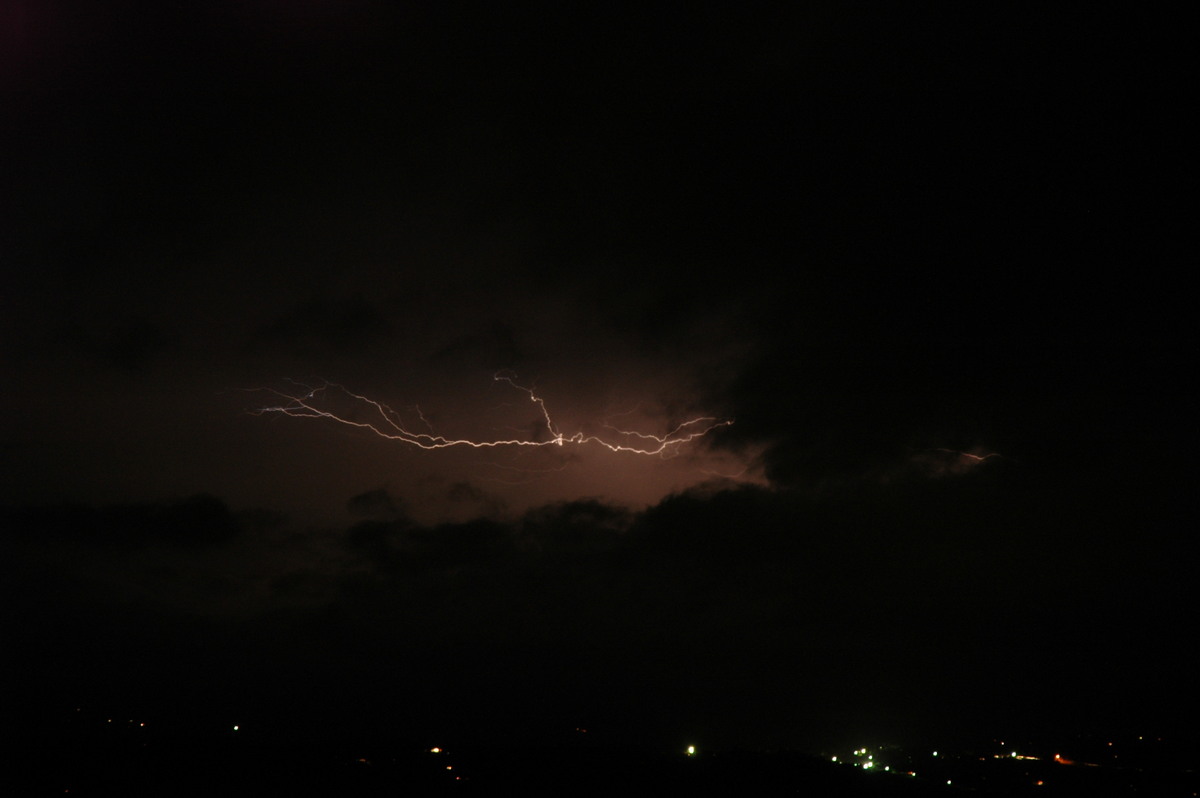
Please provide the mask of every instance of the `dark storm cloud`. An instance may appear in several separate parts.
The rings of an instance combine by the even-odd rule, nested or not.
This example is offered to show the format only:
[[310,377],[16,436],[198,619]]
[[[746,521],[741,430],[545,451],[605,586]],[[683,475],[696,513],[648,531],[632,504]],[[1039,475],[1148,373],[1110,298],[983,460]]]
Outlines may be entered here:
[[503,557],[514,545],[513,534],[505,525],[482,518],[460,523],[444,524],[433,527],[422,527],[402,518],[391,521],[364,521],[350,528],[346,536],[347,544],[351,550],[389,573],[416,574],[455,572],[465,567],[480,567]]
[[286,573],[273,579],[270,584],[270,590],[273,596],[288,605],[306,604],[313,605],[326,605],[337,589],[337,579],[327,574],[313,571],[299,571]]
[[150,546],[162,546],[182,548],[199,548],[227,545],[242,533],[241,523],[222,501],[210,495],[201,494],[174,502],[120,505],[94,508],[81,505],[6,508],[8,534],[14,539],[35,545],[39,539],[67,539],[100,549],[116,549]]
[[377,520],[390,520],[403,515],[403,506],[399,499],[390,494],[386,488],[377,488],[352,497],[347,502],[347,509],[352,515]]
[[258,341],[304,355],[350,354],[369,349],[385,338],[391,327],[386,315],[375,303],[360,294],[345,298],[321,297],[292,309],[260,329],[255,336]]
[[494,518],[499,517],[506,508],[506,502],[500,497],[492,494],[468,482],[456,482],[451,485],[447,492],[447,500],[453,505],[469,508],[472,514],[477,514],[481,517]]
[[[965,724],[1014,721],[1023,710],[1042,717],[1085,712],[1086,694],[1107,678],[1099,671],[1076,680],[1080,693],[1064,696],[1035,676],[1050,662],[1056,675],[1087,667],[1098,650],[1119,650],[1133,639],[1119,625],[1156,601],[1146,595],[1119,609],[1099,562],[1118,569],[1120,544],[1081,507],[1041,505],[1028,473],[966,483],[913,482],[903,488],[863,485],[824,499],[774,490],[708,491],[676,496],[635,517],[598,503],[580,502],[537,510],[515,523],[379,530],[388,542],[374,572],[348,577],[345,600],[351,616],[391,618],[416,639],[453,651],[457,640],[487,654],[506,690],[531,690],[521,679],[538,679],[539,689],[565,698],[569,685],[595,679],[596,703],[571,697],[579,712],[614,719],[641,701],[670,717],[699,722],[688,705],[704,705],[731,684],[750,684],[740,694],[745,710],[724,712],[724,719],[752,727],[756,721],[781,730],[798,715],[828,730],[862,723],[902,733],[922,728],[930,718]],[[486,683],[467,661],[433,659],[457,675],[457,689]],[[1137,714],[1127,696],[1112,697],[1113,712]],[[1078,563],[1075,546],[1086,537],[1091,567]],[[1148,587],[1147,575],[1130,572],[1120,577]],[[1129,668],[1132,660],[1120,654],[1110,667]],[[1020,700],[1003,686],[1021,682]]]
[[520,365],[522,356],[515,329],[507,323],[496,320],[477,329],[459,335],[430,356],[434,362],[447,362],[462,366],[496,370],[509,369]]
[[598,501],[584,499],[548,505],[528,511],[521,521],[521,538],[542,551],[574,553],[597,552],[612,548],[630,527],[634,514],[628,509]]
[[85,359],[130,373],[138,373],[147,371],[178,347],[178,336],[143,315],[131,315],[102,326],[86,327],[78,323],[69,324],[61,330],[57,337],[66,343]]
[[[1012,469],[983,472],[978,478],[857,484],[826,494],[758,488],[697,490],[674,496],[639,514],[591,500],[544,506],[512,520],[422,525],[404,517],[361,521],[335,536],[304,531],[285,549],[276,543],[239,568],[265,584],[252,612],[216,602],[253,594],[253,581],[227,579],[220,563],[172,562],[171,583],[191,585],[192,603],[207,588],[209,624],[197,633],[226,695],[282,696],[317,673],[338,698],[310,700],[303,723],[395,724],[394,707],[404,706],[406,723],[476,735],[556,723],[614,729],[649,739],[700,729],[711,740],[816,740],[839,733],[910,734],[954,726],[984,729],[990,724],[1163,714],[1189,660],[1169,628],[1185,628],[1194,614],[1187,565],[1194,556],[1170,525],[1178,506],[1161,501],[1155,514],[1125,505],[1116,484],[1058,483],[1053,502],[1046,499],[1040,473]],[[20,578],[24,607],[65,629],[89,629],[76,639],[78,659],[57,661],[52,672],[66,676],[105,649],[103,673],[117,673],[136,656],[100,645],[105,639],[129,644],[146,667],[169,667],[186,651],[168,647],[190,628],[162,591],[150,604],[142,592],[137,616],[120,604],[70,603],[77,579],[140,580],[139,571],[107,559],[73,564],[48,583]],[[9,614],[8,625],[34,662],[60,648],[36,623]],[[9,572],[69,555],[48,535],[27,535]],[[1148,677],[1160,673],[1162,688],[1134,692],[1113,686]],[[1153,663],[1137,653],[1153,639]],[[1139,543],[1130,549],[1127,529],[1136,527]],[[380,508],[384,492],[362,502]]]
[[[368,2],[330,4],[216,3],[199,8],[168,6],[145,9],[136,4],[115,2],[99,10],[66,12],[57,4],[16,3],[9,13],[14,23],[6,27],[6,87],[40,87],[68,81],[92,87],[174,84],[196,89],[242,81],[246,92],[298,81],[326,90],[375,84],[416,90],[438,87],[457,90],[594,87],[695,93],[800,79],[815,88],[886,85],[894,88],[921,85],[942,89],[977,85],[1003,76],[1005,71],[976,57],[981,46],[1004,52],[1021,44],[1030,58],[1086,48],[1097,55],[1122,52],[1103,32],[1099,15],[1072,16],[1069,25],[1040,15],[1032,22],[1016,15],[938,14],[936,21],[907,9],[868,15],[839,3],[813,3],[798,7],[761,4],[733,9],[715,5],[687,15],[630,3],[567,10],[551,3],[524,4],[503,11],[434,3],[393,4]],[[1063,55],[1048,65],[1046,80],[1102,80],[1122,71],[1096,57],[1104,72],[1096,76]]]
[[[1128,197],[1155,192],[1152,165],[1138,172],[1139,154],[1115,163],[1108,153],[1113,140],[1133,135],[1131,121],[1110,118],[1104,104],[1085,94],[1065,104],[1037,92],[1020,96],[982,91],[978,94],[913,95],[859,104],[829,99],[804,102],[818,119],[772,127],[797,134],[765,142],[779,180],[754,183],[765,192],[750,203],[761,210],[770,232],[748,244],[760,279],[710,285],[729,294],[730,324],[748,343],[733,377],[712,398],[738,421],[720,440],[768,442],[764,460],[769,478],[785,484],[848,478],[890,467],[922,450],[983,447],[1016,457],[1049,441],[1076,442],[1093,437],[1108,424],[1130,424],[1136,415],[1115,408],[1146,403],[1143,386],[1152,383],[1177,395],[1168,370],[1153,367],[1175,315],[1142,314],[1136,299],[1123,300],[1094,279],[1076,279],[1078,263],[1097,271],[1160,256],[1139,251],[1160,241],[1156,212],[1130,205]],[[1105,320],[1138,317],[1132,325]]]

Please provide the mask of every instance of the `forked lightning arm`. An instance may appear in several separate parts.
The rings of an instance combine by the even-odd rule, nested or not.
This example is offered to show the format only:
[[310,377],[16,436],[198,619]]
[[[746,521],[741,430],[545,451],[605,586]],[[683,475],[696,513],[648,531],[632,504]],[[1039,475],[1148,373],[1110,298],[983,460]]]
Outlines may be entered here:
[[[596,444],[615,452],[666,456],[675,452],[680,446],[705,435],[715,429],[731,425],[734,421],[708,417],[698,417],[681,423],[665,434],[658,435],[603,426],[614,434],[607,437],[576,432],[568,436],[562,433],[553,420],[542,398],[532,389],[517,384],[511,376],[500,373],[493,376],[494,381],[507,383],[511,387],[528,395],[531,402],[537,405],[550,436],[548,440],[505,439],[499,440],[480,440],[448,438],[433,432],[416,432],[405,427],[399,415],[386,404],[352,392],[340,385],[326,383],[316,388],[305,387],[304,393],[294,395],[268,388],[258,389],[270,392],[281,399],[282,403],[253,410],[254,415],[277,413],[296,418],[320,418],[367,430],[380,437],[428,450],[456,447],[486,448],[509,447],[534,447]],[[317,406],[329,391],[339,391],[359,405],[369,407],[368,416],[379,415],[375,420],[359,421]],[[428,424],[418,410],[422,423]]]

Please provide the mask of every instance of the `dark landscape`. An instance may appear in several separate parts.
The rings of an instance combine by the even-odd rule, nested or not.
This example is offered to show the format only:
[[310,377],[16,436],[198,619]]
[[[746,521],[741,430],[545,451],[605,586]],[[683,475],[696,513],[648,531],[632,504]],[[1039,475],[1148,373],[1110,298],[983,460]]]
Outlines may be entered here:
[[18,753],[6,783],[24,795],[289,795],[301,792],[363,796],[411,793],[434,795],[495,795],[532,790],[588,795],[665,795],[696,791],[712,794],[887,796],[1022,795],[1095,796],[1130,795],[1193,796],[1200,787],[1193,742],[1144,737],[1110,740],[1075,735],[1065,746],[992,740],[962,750],[918,748],[885,745],[817,754],[783,750],[703,750],[693,744],[674,751],[593,742],[587,729],[564,730],[516,745],[508,738],[444,747],[376,732],[371,741],[350,742],[354,735],[324,739],[315,729],[307,742],[270,737],[254,729],[237,726],[159,730],[153,721],[101,717],[82,708],[55,718],[58,728],[27,729],[25,740],[9,750]]

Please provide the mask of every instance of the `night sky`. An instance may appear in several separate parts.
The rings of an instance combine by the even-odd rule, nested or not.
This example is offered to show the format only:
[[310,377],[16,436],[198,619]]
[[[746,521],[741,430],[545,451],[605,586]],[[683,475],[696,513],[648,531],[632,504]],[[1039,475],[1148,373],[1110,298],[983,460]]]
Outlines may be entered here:
[[[1162,23],[1116,16],[1021,18],[843,4],[483,4],[356,2],[74,3],[9,1],[0,12],[0,316],[4,657],[22,713],[80,704],[293,733],[540,736],[586,727],[613,740],[776,746],[1068,729],[1183,730],[1195,704],[1196,564],[1193,296],[1183,255],[1186,105],[1165,68],[1147,62]],[[428,450],[328,420],[269,411],[328,382],[388,405],[409,429],[466,441],[524,440],[548,445]],[[612,426],[659,437],[696,416],[733,422],[655,456],[612,451],[595,442],[558,445],[531,396],[495,375],[535,392],[563,435],[613,436]],[[369,407],[321,406],[360,423]]]

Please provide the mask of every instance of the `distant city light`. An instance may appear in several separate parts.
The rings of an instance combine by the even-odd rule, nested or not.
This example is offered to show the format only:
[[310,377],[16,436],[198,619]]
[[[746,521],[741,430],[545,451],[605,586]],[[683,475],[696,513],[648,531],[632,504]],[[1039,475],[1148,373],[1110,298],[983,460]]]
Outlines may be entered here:
[[837,756],[833,756],[832,759],[833,762],[837,762],[838,761],[838,757]]
[[434,747],[430,749],[429,749],[431,753],[441,753],[442,749],[438,747]]
[[937,757],[938,755],[938,751],[934,750],[932,753],[932,756]]
[[239,725],[235,725],[232,727],[235,732],[239,730]]
[[689,745],[686,750],[687,756],[694,756],[696,752],[695,746]]

